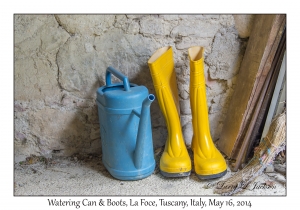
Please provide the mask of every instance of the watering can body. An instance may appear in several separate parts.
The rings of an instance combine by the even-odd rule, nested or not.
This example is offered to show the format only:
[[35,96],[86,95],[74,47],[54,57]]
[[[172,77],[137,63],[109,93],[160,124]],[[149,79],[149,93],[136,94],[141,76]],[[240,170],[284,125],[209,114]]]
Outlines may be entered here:
[[[111,175],[116,178],[122,180],[136,180],[145,178],[153,173],[155,166],[152,137],[151,121],[150,114],[150,105],[154,99],[154,95],[148,93],[148,89],[143,86],[139,86],[135,84],[129,83],[127,77],[111,67],[108,67],[106,71],[106,85],[97,89],[97,100],[102,150],[102,162]],[[111,84],[111,76],[112,74],[122,80],[124,82]]]

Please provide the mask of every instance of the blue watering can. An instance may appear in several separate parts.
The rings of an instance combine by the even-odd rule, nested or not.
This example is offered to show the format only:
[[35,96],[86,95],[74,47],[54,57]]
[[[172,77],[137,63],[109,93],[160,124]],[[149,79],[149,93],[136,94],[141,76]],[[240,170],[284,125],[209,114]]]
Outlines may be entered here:
[[[152,137],[151,121],[150,114],[150,105],[155,99],[154,95],[148,93],[148,89],[144,86],[139,86],[135,84],[129,83],[128,78],[118,71],[111,67],[108,67],[106,71],[106,85],[97,89],[97,100],[100,128],[102,148],[102,160],[104,165],[111,175],[116,178],[122,180],[136,180],[145,178],[153,173],[155,166]],[[122,81],[122,83],[111,83],[111,73]]]

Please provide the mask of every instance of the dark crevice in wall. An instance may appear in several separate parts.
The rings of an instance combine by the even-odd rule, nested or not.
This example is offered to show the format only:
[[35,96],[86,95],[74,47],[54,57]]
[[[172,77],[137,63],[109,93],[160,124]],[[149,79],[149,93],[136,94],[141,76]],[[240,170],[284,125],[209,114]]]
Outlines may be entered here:
[[[68,92],[66,89],[64,89],[64,88],[60,82],[60,71],[58,61],[58,56],[60,49],[59,49],[56,54],[55,59],[55,60],[57,67],[57,81],[58,85],[62,92],[62,90],[63,90],[67,91]],[[69,40],[68,38],[67,42]]]
[[[68,92],[69,91],[65,89],[62,85],[60,81],[60,70],[58,62],[58,55],[60,51],[61,47],[60,47],[57,52],[55,56],[55,62],[57,66],[57,79],[56,77],[58,85],[61,90],[62,92],[63,90]],[[69,40],[71,36],[73,36],[75,35],[71,33],[64,27],[59,18],[57,15],[54,15],[55,19],[60,27],[66,31],[70,36],[62,46],[64,46]]]

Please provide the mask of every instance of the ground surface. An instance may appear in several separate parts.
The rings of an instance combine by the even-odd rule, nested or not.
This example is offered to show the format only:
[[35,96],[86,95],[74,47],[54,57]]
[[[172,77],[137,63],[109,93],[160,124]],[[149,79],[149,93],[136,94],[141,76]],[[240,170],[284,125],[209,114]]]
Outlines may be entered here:
[[[114,179],[107,171],[103,165],[100,157],[90,156],[77,156],[71,157],[55,157],[48,159],[33,156],[23,162],[15,163],[14,172],[14,196],[21,196],[34,195],[59,196],[66,195],[70,196],[75,195],[125,195],[137,196],[142,195],[151,195],[155,196],[162,195],[173,195],[182,196],[189,195],[193,196],[206,195],[219,195],[214,193],[215,188],[217,183],[233,175],[230,171],[223,177],[218,179],[206,181],[202,181],[198,179],[193,171],[189,177],[181,178],[166,178],[160,175],[158,167],[152,175],[144,179],[136,181],[122,181]],[[282,196],[286,196],[285,176],[275,171],[270,173],[264,173],[255,179],[247,188],[235,195],[250,195],[257,196],[261,195]]]

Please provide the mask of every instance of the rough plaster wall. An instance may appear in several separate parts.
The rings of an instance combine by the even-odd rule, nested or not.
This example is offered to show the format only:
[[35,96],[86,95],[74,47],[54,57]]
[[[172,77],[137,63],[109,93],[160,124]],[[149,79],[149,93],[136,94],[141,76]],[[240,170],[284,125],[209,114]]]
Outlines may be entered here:
[[[190,145],[192,137],[191,111],[189,101],[189,64],[187,50],[190,46],[200,45],[205,47],[205,69],[207,97],[211,133],[214,140],[218,139],[237,77],[238,71],[247,41],[239,39],[235,26],[233,15],[15,15],[15,137],[14,141],[16,161],[31,154],[49,156],[53,154],[67,156],[76,153],[100,153],[100,136],[96,100],[96,89],[104,84],[105,70],[110,65],[119,70],[129,77],[130,82],[146,86],[150,93],[155,93],[147,62],[151,55],[159,48],[165,46],[172,46],[173,50],[180,98],[181,114],[181,122],[186,143]],[[162,146],[165,142],[167,132],[164,120],[156,100],[151,107],[154,147]]]
[[240,38],[247,38],[249,37],[252,30],[253,22],[254,24],[254,19],[255,15],[251,15],[247,14],[248,15],[233,15],[235,23],[235,26],[238,32]]

